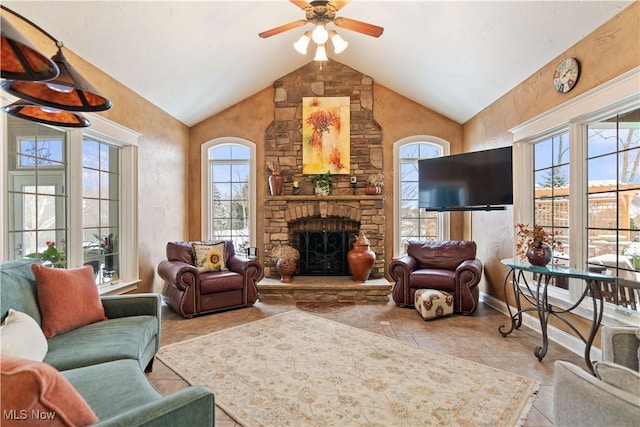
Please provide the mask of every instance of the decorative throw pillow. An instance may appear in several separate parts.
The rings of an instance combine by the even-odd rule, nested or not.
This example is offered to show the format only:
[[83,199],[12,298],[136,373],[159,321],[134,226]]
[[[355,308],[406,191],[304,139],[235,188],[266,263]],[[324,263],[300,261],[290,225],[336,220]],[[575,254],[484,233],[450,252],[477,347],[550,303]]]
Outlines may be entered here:
[[[69,381],[54,368],[47,364],[3,355],[0,360],[1,382],[1,406],[6,414],[10,414],[9,410],[15,410],[15,417],[4,416],[2,422],[4,427],[15,426],[37,425],[56,426],[84,426],[97,423],[99,420],[91,408],[83,398],[73,387]],[[35,417],[47,416],[46,421]]]
[[213,243],[215,244],[195,243],[192,244],[197,269],[201,272],[218,271],[226,271],[225,258],[226,245],[225,242]]
[[32,270],[35,276],[38,299],[42,318],[42,329],[46,337],[50,338],[58,334],[92,323],[106,319],[104,308],[101,302],[93,274],[93,267],[87,266],[69,270],[46,267],[36,264],[32,264]]
[[48,343],[39,325],[33,318],[26,314],[9,308],[7,316],[0,329],[0,355],[5,356],[12,356],[40,362],[43,361],[48,349]]
[[640,374],[624,366],[609,362],[599,362],[594,364],[594,370],[597,377],[606,383],[618,389],[637,395],[640,389]]

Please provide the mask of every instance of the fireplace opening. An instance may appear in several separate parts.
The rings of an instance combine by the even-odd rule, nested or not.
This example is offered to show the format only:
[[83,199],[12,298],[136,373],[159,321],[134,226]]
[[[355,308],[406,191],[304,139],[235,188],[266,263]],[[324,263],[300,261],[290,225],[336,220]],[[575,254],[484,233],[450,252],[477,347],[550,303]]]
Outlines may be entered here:
[[298,274],[312,276],[324,275],[329,276],[342,276],[350,274],[349,267],[347,261],[347,253],[350,249],[352,241],[358,230],[353,229],[351,230],[303,230],[298,232],[296,236],[296,245],[300,253],[300,258],[298,262]]

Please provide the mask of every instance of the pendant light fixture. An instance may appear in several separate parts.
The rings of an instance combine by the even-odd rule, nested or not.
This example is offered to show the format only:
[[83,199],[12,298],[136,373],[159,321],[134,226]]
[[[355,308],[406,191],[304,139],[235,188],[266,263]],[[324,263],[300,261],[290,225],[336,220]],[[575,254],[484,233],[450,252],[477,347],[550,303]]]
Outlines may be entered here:
[[59,71],[55,63],[44,55],[37,51],[4,17],[0,17],[1,47],[1,56],[0,60],[1,78],[6,79],[25,81],[37,81],[50,80],[58,76]]
[[[90,122],[78,112],[96,112],[108,110],[112,107],[111,101],[104,97],[85,79],[79,74],[67,60],[62,51],[63,44],[29,20],[5,7],[0,5],[3,9],[28,23],[52,40],[56,45],[59,51],[50,59],[60,73],[52,79],[44,82],[33,81],[25,81],[14,79],[8,79],[0,82],[2,89],[19,98],[19,101],[1,109],[5,112],[14,116],[43,123],[67,127],[90,127]],[[3,61],[5,46],[3,33]]]
[[107,110],[112,107],[111,101],[101,95],[74,69],[64,56],[61,49],[62,43],[57,41],[58,51],[52,58],[60,70],[60,74],[55,79],[44,82],[2,81],[0,84],[5,91],[15,96],[39,105],[70,111],[85,112],[97,112]]
[[91,123],[80,113],[69,111],[60,110],[33,104],[23,100],[19,100],[7,106],[1,107],[4,112],[12,116],[23,119],[51,125],[67,127],[89,127]]

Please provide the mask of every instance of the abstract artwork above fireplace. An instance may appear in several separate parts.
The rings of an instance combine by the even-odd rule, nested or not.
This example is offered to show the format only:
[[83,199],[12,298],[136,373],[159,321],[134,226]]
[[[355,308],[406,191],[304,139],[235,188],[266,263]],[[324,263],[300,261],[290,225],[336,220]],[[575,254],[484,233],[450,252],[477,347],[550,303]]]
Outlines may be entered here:
[[328,171],[332,174],[350,174],[350,97],[303,97],[302,119],[303,143],[303,174],[322,174]]

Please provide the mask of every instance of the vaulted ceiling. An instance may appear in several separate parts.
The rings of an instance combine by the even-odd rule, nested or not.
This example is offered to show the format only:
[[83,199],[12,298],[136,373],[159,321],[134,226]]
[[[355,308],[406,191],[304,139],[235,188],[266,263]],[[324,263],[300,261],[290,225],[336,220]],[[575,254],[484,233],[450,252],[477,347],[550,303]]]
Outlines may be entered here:
[[[3,1],[4,5],[28,18],[62,42],[68,48],[185,124],[191,126],[273,84],[275,80],[313,60],[312,48],[306,57],[296,52],[292,45],[312,24],[265,39],[259,38],[257,33],[305,17],[304,12],[287,0],[210,1]],[[466,121],[632,3],[628,1],[451,1],[353,0],[339,11],[338,15],[385,27],[379,39],[332,26],[350,44],[345,51],[337,55],[328,47],[329,58],[370,76],[378,83],[460,123]]]

